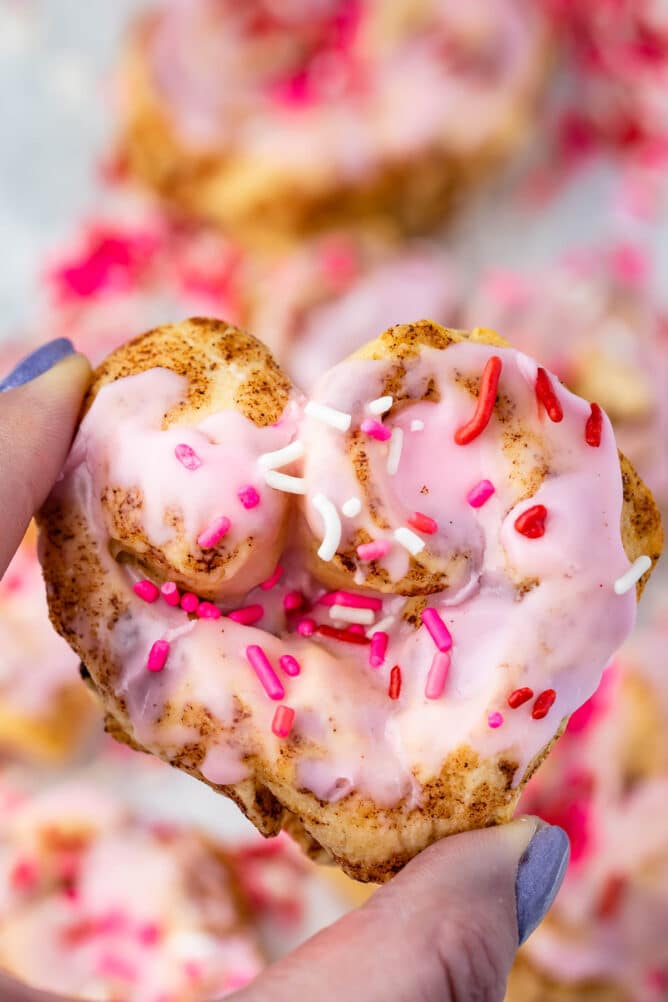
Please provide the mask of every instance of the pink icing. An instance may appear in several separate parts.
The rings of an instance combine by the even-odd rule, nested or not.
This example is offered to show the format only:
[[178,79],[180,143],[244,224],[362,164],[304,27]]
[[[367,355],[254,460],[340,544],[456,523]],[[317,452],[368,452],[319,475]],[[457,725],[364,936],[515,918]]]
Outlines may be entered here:
[[[389,592],[355,609],[350,630],[332,626],[321,584],[307,573],[296,540],[272,566],[250,572],[243,566],[217,599],[224,611],[263,605],[261,625],[237,621],[233,612],[218,621],[185,619],[183,611],[160,603],[148,606],[131,593],[127,569],[110,559],[104,515],[92,501],[108,483],[141,488],[144,496],[143,527],[151,542],[169,547],[171,533],[162,516],[167,505],[179,507],[190,539],[221,509],[233,510],[229,494],[259,475],[258,457],[300,437],[305,457],[292,464],[293,475],[304,477],[305,496],[288,496],[319,543],[323,520],[310,501],[319,493],[337,507],[359,492],[344,434],[303,413],[293,399],[276,426],[258,429],[233,412],[217,414],[196,425],[160,429],[158,420],[183,393],[185,380],[159,368],[103,387],[83,422],[58,492],[87,499],[86,516],[111,587],[130,603],[130,611],[108,633],[112,655],[122,668],[118,681],[137,736],[148,748],[159,749],[165,739],[157,720],[164,699],[177,709],[196,698],[219,724],[222,761],[242,762],[248,752],[275,760],[281,744],[271,730],[276,700],[284,699],[295,715],[291,733],[300,736],[296,781],[323,799],[338,799],[356,790],[380,804],[419,803],[419,785],[438,773],[445,757],[465,742],[484,755],[502,753],[518,762],[515,783],[567,716],[592,693],[609,658],[628,633],[635,619],[635,595],[615,595],[612,584],[628,567],[619,532],[622,492],[618,458],[608,420],[600,449],[590,450],[583,437],[589,406],[552,380],[565,416],[559,424],[540,419],[534,394],[535,364],[518,352],[467,342],[440,352],[426,347],[406,368],[405,391],[418,397],[429,377],[442,388],[439,403],[407,402],[383,423],[405,431],[397,475],[387,473],[387,442],[367,440],[373,488],[390,521],[379,560],[392,582],[406,575],[411,555],[392,535],[417,510],[438,522],[416,559],[428,559],[447,572],[448,586],[428,598],[437,637],[402,620],[403,597]],[[550,475],[539,485],[534,498],[550,511],[545,535],[531,540],[515,531],[513,522],[527,500],[497,417],[470,445],[456,446],[453,433],[471,416],[471,398],[460,377],[478,377],[491,353],[502,357],[501,392],[510,398],[531,444],[519,461],[527,469],[549,457]],[[351,359],[329,371],[314,388],[313,400],[351,414],[353,430],[365,419],[365,403],[382,395],[384,379],[394,362]],[[272,539],[287,495],[266,486],[260,508],[237,510],[228,540]],[[504,713],[503,727],[488,724],[513,690],[527,685],[536,693],[556,689],[556,703],[542,720],[531,719],[531,704]],[[169,661],[160,675],[147,675],[144,662],[156,636],[170,638]],[[341,521],[341,548],[360,530],[380,535],[364,503],[358,516]],[[191,440],[204,461],[194,477],[174,460],[174,442]],[[477,510],[466,501],[467,485],[478,483],[484,472],[494,481],[495,494]],[[286,593],[302,591],[314,612],[295,625],[283,605]],[[369,665],[369,638],[379,629],[389,637],[383,664]],[[299,661],[301,673],[279,677],[275,669],[287,654]],[[434,641],[444,651],[447,636],[455,642],[451,663],[434,662]],[[399,698],[388,698],[392,668],[401,667]],[[370,564],[358,561],[354,583],[362,588]],[[235,702],[249,708],[249,718],[235,722]],[[419,436],[409,436],[414,419],[425,425]],[[354,625],[358,613],[373,620],[370,626]]]

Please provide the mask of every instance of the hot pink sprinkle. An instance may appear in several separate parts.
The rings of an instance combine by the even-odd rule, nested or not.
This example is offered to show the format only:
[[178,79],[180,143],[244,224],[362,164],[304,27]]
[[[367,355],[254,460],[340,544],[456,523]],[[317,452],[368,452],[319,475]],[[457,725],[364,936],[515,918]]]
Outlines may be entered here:
[[494,494],[495,489],[492,483],[488,480],[484,479],[474,486],[467,495],[467,501],[472,508],[479,508]]
[[212,521],[212,523],[198,536],[197,541],[198,545],[203,549],[209,549],[215,547],[220,540],[228,533],[231,527],[231,523],[229,518],[225,516],[220,516]]
[[30,860],[23,859],[17,862],[12,869],[9,875],[9,881],[12,888],[19,891],[27,891],[32,889],[36,883],[38,878],[38,869],[36,863]]
[[354,633],[360,635],[365,635],[365,627],[361,624],[355,623],[351,623],[353,624],[349,624],[347,628],[349,633]]
[[488,719],[488,726],[493,729],[500,727],[504,723],[504,718],[500,712],[494,712],[489,714]]
[[213,603],[207,601],[203,601],[198,604],[196,611],[199,618],[216,620],[220,618],[222,614],[220,609]]
[[170,650],[170,645],[168,641],[164,640],[156,640],[152,646],[147,661],[147,667],[149,671],[155,672],[159,672],[164,669]]
[[360,428],[362,432],[375,439],[382,442],[387,441],[391,438],[392,432],[391,428],[372,418],[364,418],[361,423]]
[[281,656],[279,659],[279,663],[283,671],[289,676],[293,677],[299,675],[301,670],[299,663],[292,655],[287,654]]
[[243,625],[252,625],[261,619],[264,614],[264,607],[259,604],[255,604],[241,607],[228,613],[228,618]]
[[182,597],[180,603],[182,609],[188,613],[196,612],[200,603],[198,596],[193,593],[186,592]]
[[263,648],[258,645],[251,645],[246,648],[246,656],[248,660],[269,697],[274,700],[279,700],[284,698],[285,692],[283,685],[273,669]]
[[391,547],[390,541],[386,540],[377,540],[372,542],[359,545],[356,550],[357,554],[361,561],[368,562],[381,559],[387,555]]
[[188,470],[193,471],[197,469],[202,465],[202,461],[193,449],[187,443],[179,443],[175,448],[175,455],[178,461]]
[[435,608],[427,607],[422,611],[422,622],[426,627],[439,651],[449,651],[452,646],[452,637],[448,629]]
[[302,592],[297,590],[287,592],[283,599],[283,606],[286,611],[293,611],[302,608],[305,602],[305,598]]
[[270,590],[279,582],[284,572],[283,566],[278,565],[272,575],[268,579],[261,583],[260,587],[264,590]]
[[147,579],[143,579],[134,583],[133,589],[134,593],[147,603],[152,603],[156,601],[159,596],[160,591],[156,585]]
[[315,632],[316,624],[313,619],[306,617],[300,620],[297,625],[297,631],[301,636],[308,637],[312,636]]
[[414,512],[407,520],[407,524],[418,531],[427,534],[433,534],[437,532],[438,528],[437,522],[432,518],[420,512]]
[[177,586],[174,582],[168,581],[161,586],[160,591],[164,600],[171,606],[178,606],[180,602],[180,595]]
[[376,612],[382,610],[382,601],[379,599],[343,590],[324,594],[318,601],[319,604],[329,607],[339,605],[350,608],[365,609],[369,609]]
[[138,929],[137,934],[140,943],[145,946],[152,946],[157,945],[162,935],[160,927],[155,923],[147,923]]
[[257,490],[251,485],[247,485],[239,490],[237,495],[245,509],[251,509],[257,506],[260,501],[260,496]]
[[434,656],[427,677],[425,688],[425,696],[429,699],[438,699],[442,696],[448,676],[451,661],[450,656],[447,652],[439,651]]
[[295,712],[292,708],[282,705],[276,708],[272,724],[272,732],[279,737],[286,737],[290,734],[294,722]]
[[375,668],[379,667],[384,663],[389,639],[388,634],[384,631],[377,631],[372,634],[369,656],[369,662],[370,666]]

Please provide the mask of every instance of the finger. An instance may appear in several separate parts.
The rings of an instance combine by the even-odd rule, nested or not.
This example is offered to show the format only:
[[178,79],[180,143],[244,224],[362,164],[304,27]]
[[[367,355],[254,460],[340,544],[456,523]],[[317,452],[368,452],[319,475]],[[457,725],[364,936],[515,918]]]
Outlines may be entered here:
[[569,852],[566,833],[534,818],[524,818],[507,825],[450,837],[426,849],[365,905],[309,940],[299,949],[270,967],[250,986],[235,997],[241,1002],[292,1002],[297,998],[316,998],[321,1002],[350,998],[366,1002],[502,1002],[508,974],[518,946],[540,921],[552,902],[565,873]]
[[90,367],[83,357],[75,353],[70,342],[61,339],[44,346],[23,361],[0,385],[0,510],[4,519],[0,536],[0,577],[5,570],[27,527],[34,512],[44,501],[63,464],[71,442],[82,399],[90,376]]

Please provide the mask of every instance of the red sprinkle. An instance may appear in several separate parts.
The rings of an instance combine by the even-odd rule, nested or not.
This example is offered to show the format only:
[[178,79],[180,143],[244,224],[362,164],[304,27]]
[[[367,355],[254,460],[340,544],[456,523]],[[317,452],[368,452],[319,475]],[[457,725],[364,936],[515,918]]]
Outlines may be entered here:
[[467,445],[481,434],[487,426],[491,418],[496,398],[502,367],[502,360],[497,356],[491,356],[486,362],[481,376],[479,394],[475,411],[472,418],[458,429],[456,431],[454,437],[455,443],[459,445]]
[[515,690],[508,696],[507,702],[509,707],[516,710],[518,708],[534,697],[534,691],[528,687],[523,687]]
[[170,646],[169,642],[165,640],[156,640],[152,646],[147,659],[147,667],[150,672],[161,672],[164,668],[169,654]]
[[335,639],[359,645],[365,646],[370,644],[372,640],[364,635],[356,633],[350,630],[337,628],[325,624],[317,625],[317,632],[322,635]]
[[397,700],[400,694],[402,682],[401,669],[399,665],[395,665],[391,670],[390,675],[390,679],[388,693],[390,699]]
[[604,885],[598,905],[597,914],[599,918],[612,918],[618,913],[621,903],[622,896],[626,886],[626,879],[620,875],[612,874],[608,879]]
[[198,596],[193,593],[185,593],[181,598],[180,604],[182,609],[188,613],[196,612],[200,603]]
[[202,461],[193,449],[187,443],[179,443],[175,448],[175,455],[177,459],[187,470],[192,471],[196,470],[202,465]]
[[160,594],[160,591],[156,585],[147,579],[143,579],[134,583],[133,589],[134,593],[143,600],[148,603],[152,603],[156,601]]
[[585,440],[588,445],[592,447],[599,447],[601,442],[602,432],[602,418],[603,416],[601,407],[596,403],[592,403],[590,416],[587,420],[585,428]]
[[260,584],[261,589],[266,590],[272,589],[280,580],[283,574],[284,570],[282,566],[278,565],[272,575],[266,580]]
[[531,539],[542,537],[545,532],[545,523],[547,516],[547,510],[544,505],[538,504],[527,509],[516,518],[514,525],[517,532]]
[[531,715],[534,720],[543,719],[548,713],[556,698],[556,691],[553,689],[548,689],[539,694],[535,701]]
[[198,618],[207,619],[218,620],[222,614],[220,609],[213,603],[206,601],[201,601],[197,607],[196,611]]
[[283,599],[283,606],[286,611],[294,611],[302,608],[305,603],[305,598],[302,592],[297,590],[294,590],[286,593]]
[[561,422],[563,418],[563,410],[560,402],[555,392],[548,374],[546,370],[542,367],[538,367],[537,372],[535,386],[535,390],[538,401],[542,404],[551,421],[555,423]]
[[432,534],[436,533],[438,529],[438,525],[436,521],[430,517],[420,512],[414,512],[407,520],[407,524],[409,525],[418,531],[427,534]]
[[279,705],[275,712],[272,724],[272,732],[279,737],[287,737],[290,733],[294,724],[295,711],[291,708],[284,705]]

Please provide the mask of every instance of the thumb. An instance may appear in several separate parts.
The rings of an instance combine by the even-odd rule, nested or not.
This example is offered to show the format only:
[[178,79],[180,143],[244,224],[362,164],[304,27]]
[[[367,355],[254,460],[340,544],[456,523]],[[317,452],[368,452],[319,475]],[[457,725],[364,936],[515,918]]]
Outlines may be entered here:
[[453,836],[431,846],[407,865],[395,879],[374,894],[366,904],[312,938],[292,954],[274,964],[235,998],[242,1002],[290,1002],[297,998],[316,998],[321,1002],[350,998],[364,1002],[500,1002],[504,997],[507,977],[519,944],[533,931],[553,901],[565,873],[569,854],[568,838],[560,828],[545,825],[536,818],[523,818],[507,825]]
[[34,512],[44,501],[63,464],[70,445],[81,403],[90,375],[89,363],[77,353],[67,339],[59,339],[44,345],[21,362],[0,384],[0,510],[3,516],[3,530],[0,536],[0,577],[5,570],[27,527]]

